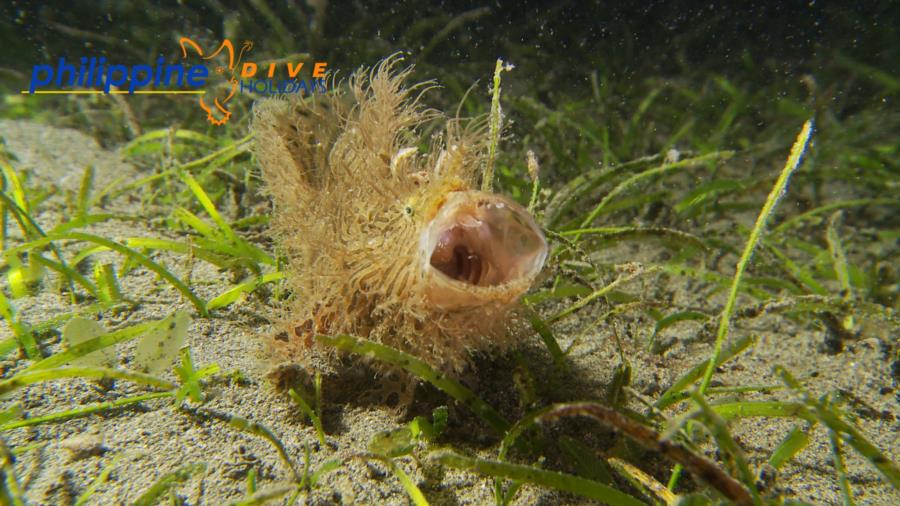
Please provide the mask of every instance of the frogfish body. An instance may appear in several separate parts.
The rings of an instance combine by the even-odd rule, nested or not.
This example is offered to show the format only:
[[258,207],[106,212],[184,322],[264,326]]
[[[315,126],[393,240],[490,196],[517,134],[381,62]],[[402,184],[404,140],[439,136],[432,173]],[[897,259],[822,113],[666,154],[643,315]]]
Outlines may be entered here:
[[[266,188],[273,200],[272,230],[288,260],[287,277],[293,295],[287,318],[289,339],[275,342],[283,358],[303,363],[322,352],[313,335],[349,333],[401,349],[447,372],[460,372],[470,363],[473,353],[505,350],[518,338],[510,327],[520,300],[539,274],[547,255],[547,243],[540,228],[524,208],[503,196],[476,190],[487,154],[488,138],[485,121],[445,118],[421,105],[420,97],[432,84],[403,85],[411,69],[396,70],[396,59],[388,59],[370,71],[357,73],[349,79],[349,95],[337,91],[307,99],[271,99],[256,103],[253,125],[258,158]],[[441,134],[425,134],[435,124],[443,126]]]

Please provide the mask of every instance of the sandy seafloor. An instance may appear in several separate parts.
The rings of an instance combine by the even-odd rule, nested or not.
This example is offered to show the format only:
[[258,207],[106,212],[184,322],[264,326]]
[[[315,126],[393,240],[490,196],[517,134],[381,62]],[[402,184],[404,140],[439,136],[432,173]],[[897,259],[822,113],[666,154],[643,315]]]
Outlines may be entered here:
[[[90,504],[129,504],[164,474],[188,463],[206,462],[208,471],[174,488],[184,504],[222,505],[245,496],[247,470],[256,469],[260,490],[286,482],[290,474],[270,444],[261,439],[233,429],[216,420],[206,420],[180,412],[166,399],[79,419],[8,431],[3,436],[12,448],[39,444],[16,458],[15,469],[30,504],[71,504],[106,466],[115,466],[107,481],[98,488]],[[224,373],[239,370],[248,381],[212,381],[206,390],[211,396],[204,408],[237,415],[265,425],[283,441],[292,459],[302,465],[305,444],[312,450],[313,468],[330,459],[345,459],[345,465],[329,474],[304,500],[313,504],[406,504],[410,501],[397,479],[383,465],[349,457],[363,451],[374,434],[400,426],[404,416],[388,407],[330,403],[324,411],[328,448],[319,448],[314,431],[289,399],[274,392],[265,376],[272,364],[265,354],[265,338],[275,331],[267,319],[273,309],[253,296],[207,319],[194,316],[186,342],[197,365],[217,363]],[[730,334],[735,338],[753,334],[760,340],[750,351],[721,367],[714,379],[726,385],[779,384],[771,369],[776,363],[787,367],[817,395],[839,389],[857,399],[852,407],[866,436],[894,461],[900,460],[900,393],[890,371],[889,340],[897,338],[897,331],[877,322],[865,324],[863,336],[836,355],[822,352],[823,331],[776,315],[741,321]],[[139,176],[139,170],[79,132],[21,121],[2,121],[0,130],[17,169],[31,173],[31,184],[41,181],[76,191],[85,165],[92,164],[97,172],[96,188],[121,175]],[[710,355],[711,342],[690,341],[698,325],[691,321],[668,328],[661,338],[674,343],[663,355],[646,353],[643,344],[653,323],[645,318],[626,317],[619,333],[633,368],[633,389],[654,399],[683,372]],[[598,327],[581,338],[569,356],[573,373],[540,382],[539,389],[555,389],[566,394],[546,396],[571,399],[602,397],[618,359],[609,328]],[[825,429],[815,427],[809,447],[779,473],[776,486],[788,496],[818,504],[838,504],[840,495]],[[63,380],[33,385],[1,401],[3,408],[20,401],[28,418],[147,391],[125,381],[116,381],[112,388],[85,380]],[[178,294],[146,270],[136,269],[121,282],[125,295],[142,301],[136,311],[115,315],[106,313],[101,323],[109,330],[163,317],[178,309],[191,310]],[[398,460],[433,504],[492,504],[492,481],[470,473],[451,470],[429,480],[409,457]],[[724,295],[707,286],[662,276],[635,282],[630,289],[652,294],[679,307],[722,307]],[[788,419],[750,419],[732,424],[734,435],[747,451],[752,465],[758,466],[796,423]],[[461,407],[451,406],[451,429],[445,443],[486,458],[496,458],[497,439]],[[900,494],[884,484],[868,464],[847,448],[846,461],[858,504],[900,505]],[[226,275],[199,260],[190,265],[174,255],[154,254],[180,277],[190,272],[199,296],[209,299],[228,288]],[[491,403],[516,406],[515,390],[509,386],[512,360],[483,360],[475,374]],[[22,319],[33,324],[72,310],[67,298],[45,287],[38,295],[14,301]],[[87,228],[93,233],[115,239],[135,236],[162,237],[166,232],[145,222],[110,221]],[[576,497],[525,485],[514,504],[568,504],[589,502]],[[652,260],[660,252],[646,245],[605,250],[605,261]],[[565,349],[595,315],[589,311],[556,325],[557,337]],[[550,358],[535,335],[522,341],[524,359],[538,368]],[[38,219],[44,226],[58,223],[62,193],[42,204]],[[586,422],[573,424],[590,441],[609,439],[606,430]],[[0,363],[5,378],[29,364],[14,352]],[[137,197],[126,195],[109,204],[109,209],[134,212]],[[135,344],[131,342],[117,347],[118,365],[128,368]],[[641,464],[654,473],[670,465],[650,455]],[[59,337],[45,341],[47,353],[63,349]],[[750,396],[761,399],[788,399],[786,391]],[[4,324],[0,338],[11,336]],[[753,215],[741,216],[742,223],[752,221]]]

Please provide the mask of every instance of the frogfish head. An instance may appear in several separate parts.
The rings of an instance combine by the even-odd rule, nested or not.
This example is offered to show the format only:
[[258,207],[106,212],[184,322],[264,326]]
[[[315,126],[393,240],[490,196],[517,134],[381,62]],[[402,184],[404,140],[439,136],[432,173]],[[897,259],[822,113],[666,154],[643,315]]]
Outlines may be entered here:
[[506,306],[515,303],[522,294],[528,290],[541,270],[547,255],[547,243],[543,233],[526,209],[511,200],[495,194],[469,190],[450,192],[434,216],[421,231],[419,251],[420,265],[424,279],[424,296],[433,306],[450,311],[492,305]]

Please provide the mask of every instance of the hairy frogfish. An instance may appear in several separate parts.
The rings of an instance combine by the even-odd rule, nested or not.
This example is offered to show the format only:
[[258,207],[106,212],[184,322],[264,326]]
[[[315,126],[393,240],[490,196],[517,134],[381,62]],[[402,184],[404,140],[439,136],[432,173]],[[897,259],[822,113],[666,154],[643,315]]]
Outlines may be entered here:
[[397,69],[397,58],[390,58],[372,69],[362,70],[349,77],[347,90],[303,98],[277,98],[256,102],[253,121],[256,149],[266,190],[273,200],[271,230],[287,259],[286,274],[292,296],[284,316],[289,331],[273,341],[281,358],[308,366],[312,358],[334,355],[313,337],[318,334],[352,334],[404,351],[447,373],[461,373],[471,362],[473,355],[506,350],[519,338],[512,329],[522,295],[532,286],[547,257],[547,241],[528,211],[507,197],[477,190],[490,145],[487,121],[445,116],[421,104],[422,93],[434,87],[432,82],[406,85],[411,68]]

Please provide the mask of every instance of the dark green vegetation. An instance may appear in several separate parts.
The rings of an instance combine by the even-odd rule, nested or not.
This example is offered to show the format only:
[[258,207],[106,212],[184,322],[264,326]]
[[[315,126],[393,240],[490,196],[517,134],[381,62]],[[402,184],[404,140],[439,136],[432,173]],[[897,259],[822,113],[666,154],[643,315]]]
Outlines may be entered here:
[[[454,111],[474,79],[482,79],[462,105],[463,115],[490,114],[488,87],[498,51],[518,67],[501,77],[505,129],[494,168],[495,188],[533,205],[554,244],[548,280],[527,297],[532,325],[560,379],[572,373],[559,330],[616,340],[620,351],[612,379],[603,395],[563,401],[534,386],[533,364],[518,356],[516,370],[506,372],[520,401],[519,411],[505,412],[486,401],[489,393],[475,391],[406,355],[350,336],[320,336],[323,343],[400,366],[448,395],[446,402],[470,410],[495,437],[494,459],[468,456],[468,442],[447,435],[448,409],[444,406],[377,437],[354,457],[384,464],[418,505],[428,497],[397,462],[413,457],[417,466],[456,468],[494,479],[497,504],[507,504],[526,482],[615,504],[736,502],[749,504],[788,503],[772,485],[759,486],[767,469],[782,469],[807,448],[814,429],[827,430],[835,477],[845,504],[853,504],[854,488],[843,463],[850,452],[860,455],[887,485],[900,490],[899,467],[860,430],[853,397],[842,391],[809,391],[806,380],[771,362],[776,384],[725,384],[716,381],[717,368],[752,352],[760,336],[743,326],[757,318],[780,314],[791,327],[821,329],[821,353],[838,354],[873,328],[889,330],[883,358],[900,371],[898,336],[898,196],[900,112],[890,106],[900,91],[900,78],[884,70],[899,59],[896,14],[827,11],[750,11],[745,18],[712,12],[689,14],[604,9],[507,12],[494,8],[440,10],[426,5],[401,5],[381,16],[354,16],[349,5],[284,10],[262,0],[250,0],[231,8],[212,1],[203,9],[158,10],[146,21],[142,2],[116,12],[112,25],[99,13],[60,15],[28,8],[6,17],[5,35],[31,29],[35,38],[14,42],[33,59],[3,71],[13,92],[4,96],[3,115],[72,126],[99,136],[146,172],[135,182],[97,187],[90,167],[57,223],[40,225],[37,218],[51,191],[35,186],[5,151],[0,153],[3,176],[2,213],[4,289],[0,294],[0,312],[11,330],[0,351],[18,366],[0,382],[6,410],[0,414],[0,433],[114,411],[152,399],[171,398],[185,414],[268,440],[294,479],[281,487],[257,490],[255,471],[247,475],[246,505],[305,494],[345,462],[336,458],[312,467],[309,446],[301,459],[290,453],[271,430],[249,419],[203,406],[211,383],[240,379],[194,362],[175,330],[185,313],[90,336],[65,330],[88,315],[129,312],[142,301],[124,298],[121,288],[136,269],[151,271],[192,306],[194,318],[222,318],[241,297],[281,298],[278,254],[264,236],[267,208],[258,190],[246,129],[250,99],[234,99],[235,122],[213,129],[184,100],[158,97],[42,99],[15,94],[27,66],[89,41],[103,53],[137,61],[160,52],[173,56],[182,33],[215,41],[224,36],[255,40],[258,61],[307,51],[346,73],[400,49],[408,49],[422,79],[437,77],[445,89],[428,96],[441,109]],[[147,386],[143,393],[27,419],[14,393],[29,384],[74,377],[131,382]],[[638,395],[631,387],[632,369],[640,367],[625,349],[639,347],[661,355],[673,344],[672,329],[684,329],[677,339],[709,343],[704,357],[651,397]],[[767,457],[751,461],[728,425],[748,417],[789,418],[795,425]],[[157,259],[162,251],[215,266],[231,280],[231,288],[210,297]],[[16,312],[16,299],[38,291],[57,291],[70,299],[71,311],[48,321],[26,321]],[[329,392],[318,382],[290,390],[291,401],[312,423],[320,452],[328,452],[322,418]],[[544,430],[573,417],[588,418],[616,431],[623,443],[593,451],[573,432]],[[138,504],[153,504],[206,467],[186,461],[146,488]],[[115,238],[86,233],[88,224],[148,220],[160,236]],[[15,505],[22,497],[11,456],[32,448],[10,448],[0,439],[4,499]],[[134,365],[146,371],[111,368],[101,353],[131,339],[142,339]],[[665,284],[722,296],[681,306],[660,295]],[[140,196],[133,213],[107,212],[106,203],[129,193]],[[662,253],[635,261],[614,249],[626,245],[654,248]],[[628,322],[642,331],[623,347],[617,330]],[[108,468],[78,498],[85,501],[107,480]],[[644,450],[665,463],[642,471]],[[529,149],[540,159],[540,171],[526,162]],[[713,446],[718,462],[702,457]],[[174,367],[175,382],[160,376]],[[538,455],[562,455],[542,463]]]

